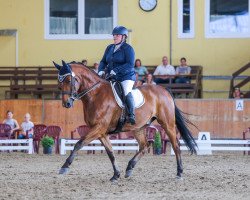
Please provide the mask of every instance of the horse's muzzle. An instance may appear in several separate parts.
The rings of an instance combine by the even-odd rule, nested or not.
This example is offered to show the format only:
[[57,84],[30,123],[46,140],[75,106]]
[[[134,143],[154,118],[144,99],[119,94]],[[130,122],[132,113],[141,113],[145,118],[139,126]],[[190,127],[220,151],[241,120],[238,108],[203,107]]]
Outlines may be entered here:
[[70,98],[64,103],[63,102],[63,106],[66,108],[69,108],[73,107],[73,102],[75,101],[71,98]]

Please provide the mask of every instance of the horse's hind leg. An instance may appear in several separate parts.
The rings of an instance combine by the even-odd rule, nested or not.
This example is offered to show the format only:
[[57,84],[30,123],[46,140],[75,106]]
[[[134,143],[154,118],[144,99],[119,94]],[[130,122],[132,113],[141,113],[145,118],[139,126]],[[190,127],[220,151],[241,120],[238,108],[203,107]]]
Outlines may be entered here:
[[170,141],[176,157],[177,167],[177,178],[181,178],[181,174],[183,173],[183,169],[181,156],[180,145],[177,139],[177,136],[175,128],[174,129],[167,131]]
[[126,170],[125,178],[127,178],[131,176],[132,174],[132,172],[136,164],[141,158],[144,154],[145,153],[148,146],[147,143],[148,145],[147,141],[145,133],[144,135],[144,130],[141,130],[136,133],[135,132],[135,137],[139,144],[139,150],[135,155],[129,162],[127,167]]
[[114,182],[118,180],[120,176],[120,171],[116,162],[114,154],[112,147],[112,145],[107,135],[106,137],[104,137],[100,138],[101,143],[102,143],[105,148],[111,162],[113,167],[114,173],[113,177],[109,180],[112,182]]
[[167,125],[165,121],[163,122],[162,120],[158,120],[159,124],[163,127],[169,138],[176,157],[177,167],[177,178],[180,178],[182,173],[183,173],[183,168],[182,164],[181,155],[180,147],[178,142],[177,137],[175,126],[176,125],[172,123],[172,124]]

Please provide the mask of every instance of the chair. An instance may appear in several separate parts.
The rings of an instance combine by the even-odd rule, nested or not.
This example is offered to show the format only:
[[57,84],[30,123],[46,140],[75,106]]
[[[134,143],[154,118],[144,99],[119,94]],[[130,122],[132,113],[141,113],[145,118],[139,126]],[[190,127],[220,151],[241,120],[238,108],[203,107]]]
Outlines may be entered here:
[[0,124],[0,139],[10,139],[11,137],[11,129],[10,125],[6,124]]
[[[80,125],[82,126],[78,126],[74,131],[71,131],[71,139],[80,139],[79,137],[77,138],[74,137],[74,134],[77,133],[78,133],[81,138],[83,137],[84,139],[88,133],[90,129],[87,125]],[[91,151],[87,151],[88,154],[92,152]],[[93,153],[95,153],[94,150]],[[89,145],[90,147],[90,144]]]
[[112,140],[118,140],[119,139],[119,135],[117,134],[113,134],[109,136],[109,139]]
[[10,125],[6,124],[0,124],[0,139],[2,140],[11,139],[11,134],[12,136],[11,132],[11,128]]
[[82,125],[78,127],[73,131],[71,131],[71,139],[79,139],[81,138],[76,138],[74,137],[74,133],[78,133],[80,137],[85,137],[88,133],[90,129],[87,125]]
[[40,142],[44,135],[46,134],[46,130],[47,126],[43,124],[38,124],[34,126],[33,141],[34,149],[34,153],[35,151],[38,155],[39,151]]
[[62,131],[61,127],[57,126],[47,126],[46,131],[46,135],[53,138],[55,143],[56,148],[55,149],[55,153],[58,154],[59,154],[59,141],[60,135]]

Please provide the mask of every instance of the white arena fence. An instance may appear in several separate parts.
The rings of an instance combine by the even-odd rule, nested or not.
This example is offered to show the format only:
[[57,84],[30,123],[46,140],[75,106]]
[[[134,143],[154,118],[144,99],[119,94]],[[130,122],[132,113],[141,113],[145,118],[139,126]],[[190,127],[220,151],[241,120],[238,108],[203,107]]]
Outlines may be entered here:
[[[212,153],[212,151],[250,151],[250,140],[196,140],[197,146],[198,146],[197,153],[199,155],[211,155]],[[187,151],[188,149],[185,145],[183,140],[180,140],[181,148],[180,146],[181,151]],[[172,148],[171,149],[171,155],[174,155],[174,152]]]
[[[137,151],[139,150],[139,146],[137,141],[133,139],[134,140],[110,140],[113,148],[113,150],[122,150]],[[66,153],[66,151],[73,150],[74,146],[71,146],[76,144],[78,140],[73,140],[61,139],[60,153],[61,155],[65,155]],[[105,149],[102,145],[101,147],[101,143],[99,140],[95,140],[91,142],[90,145],[82,147],[81,150],[101,150],[105,150]],[[94,145],[96,146],[93,146]]]
[[22,150],[27,150],[28,154],[32,154],[33,152],[33,139],[9,139],[5,140],[0,140],[0,151],[5,151]]

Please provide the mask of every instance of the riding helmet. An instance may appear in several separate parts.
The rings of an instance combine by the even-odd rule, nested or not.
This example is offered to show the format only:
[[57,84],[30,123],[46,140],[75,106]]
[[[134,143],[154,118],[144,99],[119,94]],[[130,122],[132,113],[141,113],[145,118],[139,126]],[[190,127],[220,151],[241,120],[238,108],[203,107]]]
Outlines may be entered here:
[[126,35],[124,36],[128,37],[128,32],[127,28],[126,28],[123,26],[117,26],[113,29],[112,34],[112,35],[116,35],[114,34],[121,35]]

